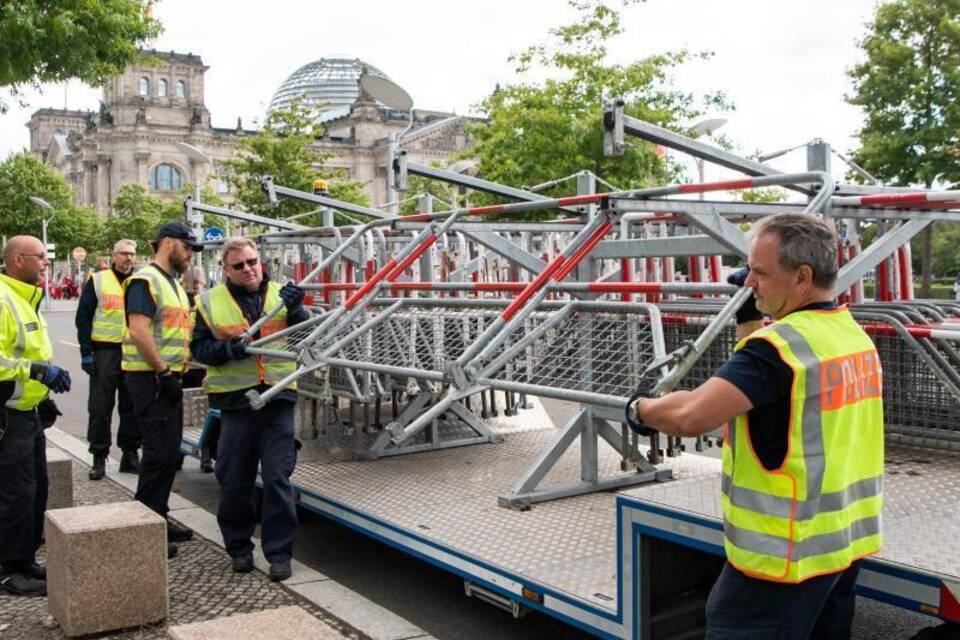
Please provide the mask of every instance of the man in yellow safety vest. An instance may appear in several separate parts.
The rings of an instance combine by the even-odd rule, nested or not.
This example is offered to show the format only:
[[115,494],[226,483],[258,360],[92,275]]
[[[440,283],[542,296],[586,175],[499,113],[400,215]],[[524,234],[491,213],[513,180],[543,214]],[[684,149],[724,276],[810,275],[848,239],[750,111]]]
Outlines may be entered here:
[[[837,238],[833,224],[816,215],[782,214],[762,219],[754,228],[747,268],[733,282],[753,288],[757,313],[752,317],[738,316],[738,339],[734,355],[708,381],[693,391],[677,391],[659,398],[640,398],[632,407],[637,423],[669,435],[692,438],[725,423],[721,489],[727,562],[706,601],[707,639],[757,638],[824,639],[849,638],[855,603],[854,589],[861,559],[881,550],[883,439],[882,375],[876,347],[847,310],[836,306],[832,289],[837,277]],[[759,311],[770,315],[774,322],[764,327]]]
[[224,243],[222,260],[227,282],[200,294],[191,350],[195,360],[208,365],[205,385],[210,399],[210,407],[221,410],[221,426],[216,459],[215,474],[220,484],[218,519],[226,549],[233,559],[233,570],[241,574],[253,569],[252,538],[257,521],[254,509],[253,494],[259,463],[263,490],[261,539],[263,552],[270,564],[269,575],[275,582],[288,578],[297,522],[295,504],[289,481],[296,462],[294,430],[295,385],[291,384],[259,411],[252,410],[244,393],[253,388],[261,392],[279,383],[296,369],[295,361],[271,359],[248,353],[241,334],[266,311],[284,303],[277,315],[265,323],[255,337],[273,334],[309,318],[309,312],[303,307],[304,291],[293,284],[280,286],[265,276],[256,246],[249,238],[233,238]]
[[[135,498],[162,516],[167,517],[169,499],[180,456],[183,411],[181,377],[187,367],[189,355],[188,347],[192,328],[189,302],[175,275],[189,267],[193,252],[203,248],[189,227],[178,221],[162,226],[152,244],[155,253],[153,262],[138,271],[124,282],[124,303],[127,325],[122,344],[122,367],[125,383],[129,391],[143,439],[143,453]],[[177,553],[175,543],[192,539],[192,530],[167,520],[168,557]]]
[[111,257],[111,267],[91,274],[83,288],[75,315],[75,322],[81,354],[81,367],[90,377],[87,438],[93,462],[89,475],[90,480],[103,479],[111,441],[111,425],[114,406],[118,404],[120,420],[117,435],[117,443],[122,453],[119,470],[128,473],[139,473],[139,449],[142,440],[131,401],[121,374],[121,345],[125,323],[123,282],[131,275],[136,257],[136,241],[123,239],[115,243]]
[[47,323],[38,310],[44,292],[38,285],[48,265],[46,248],[38,238],[30,236],[13,236],[4,246],[4,270],[0,277],[0,417],[0,588],[15,595],[41,596],[46,594],[46,570],[35,562],[43,531],[43,522],[47,499],[46,442],[43,429],[52,425],[58,412],[48,394],[68,392],[71,386],[69,372],[53,364],[53,350],[47,331]]

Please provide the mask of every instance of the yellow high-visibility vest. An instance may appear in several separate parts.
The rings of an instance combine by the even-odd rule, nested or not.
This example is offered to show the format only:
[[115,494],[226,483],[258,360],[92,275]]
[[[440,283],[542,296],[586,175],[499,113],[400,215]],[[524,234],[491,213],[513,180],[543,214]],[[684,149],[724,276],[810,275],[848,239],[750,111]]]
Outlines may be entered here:
[[[126,279],[123,284],[124,293],[131,283],[137,280],[146,281],[156,306],[156,311],[151,324],[153,338],[160,357],[172,371],[181,372],[187,370],[189,354],[189,342],[192,331],[189,303],[186,294],[178,282],[171,283],[159,269],[152,265],[148,265]],[[125,329],[122,344],[122,370],[134,372],[139,371],[154,371],[152,367],[140,353],[129,335],[129,331]]]
[[98,302],[93,321],[91,339],[96,342],[121,344],[122,340],[125,322],[124,305],[124,289],[111,268],[93,273],[91,277]]
[[51,363],[53,358],[53,349],[48,336],[46,321],[37,309],[44,292],[38,287],[0,273],[0,381],[15,381],[14,390],[5,407],[22,411],[31,410],[47,397],[49,390],[44,384],[30,378],[30,363]]
[[787,456],[779,469],[766,470],[751,447],[750,430],[746,414],[738,417],[726,427],[723,454],[722,496],[726,555],[732,565],[748,575],[772,581],[794,583],[819,575],[842,571],[854,561],[882,549],[881,521],[884,438],[881,366],[874,344],[845,308],[834,310],[810,310],[795,312],[739,341],[737,351],[749,340],[764,339],[774,346],[793,373]]
[[[296,362],[289,360],[267,359],[261,356],[250,356],[244,359],[231,361],[221,366],[208,366],[205,381],[205,387],[208,393],[225,393],[255,387],[262,383],[274,385],[296,370]],[[250,326],[226,285],[221,284],[202,293],[198,298],[197,310],[218,340],[227,340],[240,334]],[[264,337],[287,328],[287,310],[283,306],[280,312],[261,326],[260,335]],[[263,309],[271,309],[281,302],[279,285],[271,281],[267,286]],[[293,383],[286,388],[295,389],[297,384]]]

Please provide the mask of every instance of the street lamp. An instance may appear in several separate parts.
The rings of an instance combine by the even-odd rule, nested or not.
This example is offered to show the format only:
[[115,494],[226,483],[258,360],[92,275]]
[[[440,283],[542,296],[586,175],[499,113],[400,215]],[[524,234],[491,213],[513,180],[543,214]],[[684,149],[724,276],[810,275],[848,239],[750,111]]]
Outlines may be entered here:
[[[712,118],[703,120],[693,125],[691,129],[698,137],[711,135],[727,123],[726,118]],[[698,181],[702,184],[705,180],[705,172],[704,159],[697,157],[696,161],[698,169]],[[705,195],[701,191],[698,199],[703,200]]]
[[[49,216],[42,218],[42,242],[45,257],[48,251],[47,230],[49,221],[55,217],[56,213],[52,205],[41,197],[35,196],[29,196],[29,200],[38,207],[52,212]],[[44,307],[49,312],[50,308],[49,281],[50,277],[49,266],[49,260],[45,261],[44,278]]]
[[[213,167],[213,161],[202,150],[195,146],[181,141],[174,141],[173,145],[190,159],[192,164],[196,165],[202,162]],[[192,220],[187,221],[193,224],[194,232],[199,242],[203,240],[202,228],[203,214],[200,212],[196,212]],[[194,193],[193,200],[197,203],[201,203],[201,192],[199,171],[194,167]],[[197,263],[202,269],[202,253],[197,255]]]

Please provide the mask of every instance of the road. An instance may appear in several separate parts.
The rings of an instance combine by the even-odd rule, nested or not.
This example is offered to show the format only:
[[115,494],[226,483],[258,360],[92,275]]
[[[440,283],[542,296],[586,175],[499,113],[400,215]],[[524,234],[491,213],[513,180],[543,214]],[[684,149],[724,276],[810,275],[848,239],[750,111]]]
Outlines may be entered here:
[[[533,611],[519,621],[493,607],[465,597],[462,580],[355,532],[308,512],[301,511],[301,523],[295,551],[297,559],[427,631],[439,640],[526,640],[538,638],[563,638],[572,640],[593,637]],[[57,426],[73,436],[86,440],[88,377],[82,372],[73,321],[75,302],[53,301],[53,309],[46,314],[57,365],[66,367],[72,374],[73,388],[69,394],[55,398],[63,414]],[[936,622],[932,618],[861,598],[858,605],[853,638],[857,640],[901,640]],[[189,461],[178,477],[174,490],[211,513],[215,513],[218,490],[214,475],[202,473],[196,463]],[[547,407],[555,423],[562,423],[571,410],[568,406],[556,405]],[[115,447],[110,454],[119,458]]]

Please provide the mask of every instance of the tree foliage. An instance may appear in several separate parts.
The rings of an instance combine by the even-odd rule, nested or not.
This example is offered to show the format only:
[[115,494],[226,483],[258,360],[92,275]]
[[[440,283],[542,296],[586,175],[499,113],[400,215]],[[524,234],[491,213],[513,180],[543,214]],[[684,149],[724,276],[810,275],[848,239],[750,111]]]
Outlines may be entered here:
[[[960,0],[892,0],[878,6],[874,19],[860,44],[866,58],[848,71],[854,90],[847,100],[863,109],[865,120],[858,134],[860,146],[853,154],[854,161],[885,182],[902,186],[921,185],[928,188],[934,185],[960,182],[960,69],[957,64],[960,53]],[[939,269],[933,264],[933,229],[928,227],[922,235],[923,242],[912,242],[921,269],[923,286],[921,295],[929,298],[932,273]]]
[[855,161],[880,179],[900,186],[960,182],[960,68],[957,63],[960,58],[960,0],[893,0],[879,6],[866,35],[860,43],[866,58],[847,72],[853,84],[853,91],[846,99],[863,110],[865,121],[858,134],[860,146],[853,155]]
[[[6,87],[13,97],[19,96],[24,86],[36,87],[45,82],[61,82],[74,77],[94,86],[102,85],[107,79],[120,74],[136,59],[139,47],[161,32],[161,24],[149,15],[150,0],[23,0],[0,2],[0,87]],[[0,99],[0,112],[4,112],[8,106]]]
[[[536,184],[564,177],[585,169],[621,189],[660,184],[675,178],[680,170],[666,161],[651,144],[632,139],[622,158],[605,158],[602,151],[602,108],[605,101],[616,98],[625,100],[625,114],[676,130],[702,113],[701,108],[726,109],[731,107],[721,94],[698,97],[673,87],[672,70],[692,58],[710,55],[682,50],[657,54],[624,65],[608,62],[606,42],[622,33],[620,13],[603,2],[571,0],[570,4],[581,13],[577,21],[551,30],[549,43],[532,46],[512,58],[520,75],[540,70],[553,77],[542,83],[524,82],[499,88],[478,105],[489,119],[471,128],[476,146],[466,154],[477,159],[480,175],[486,179],[515,186]],[[570,184],[562,184],[548,194],[571,193]],[[635,4],[637,0],[628,0],[623,4]]]
[[151,195],[143,185],[130,183],[122,186],[112,204],[112,210],[105,229],[104,247],[108,251],[118,239],[132,239],[138,243],[138,255],[150,255],[149,241],[153,240],[160,226],[167,222],[184,220],[183,206],[177,202],[166,202]]
[[319,151],[313,145],[317,137],[322,134],[322,127],[314,123],[313,112],[295,103],[289,110],[272,111],[267,117],[262,128],[252,135],[243,138],[238,142],[237,156],[224,162],[230,170],[227,179],[231,185],[237,201],[243,210],[272,218],[283,218],[317,209],[315,205],[281,198],[275,207],[269,204],[261,188],[261,177],[268,175],[273,176],[275,184],[312,193],[313,181],[318,178],[327,178],[331,195],[336,198],[366,206],[370,202],[362,183],[350,180],[343,169],[320,169],[330,156]]
[[[9,157],[0,164],[0,234],[9,237],[14,235],[27,234],[41,237],[42,219],[48,219],[48,242],[55,243],[57,258],[65,258],[73,247],[82,246],[88,249],[98,249],[104,228],[99,217],[90,207],[74,205],[71,189],[61,174],[45,165],[32,154],[23,152]],[[53,212],[43,209],[30,201],[30,195],[41,198],[53,206]]]

